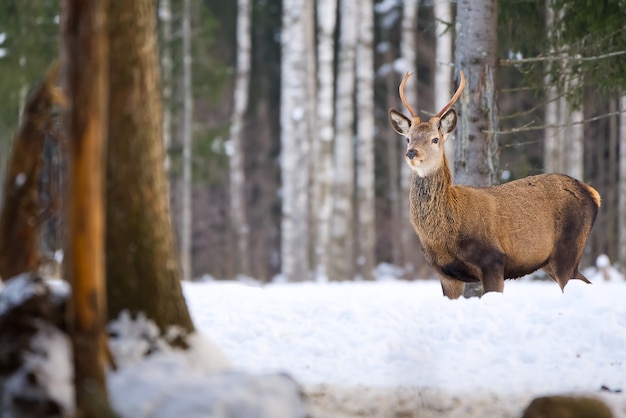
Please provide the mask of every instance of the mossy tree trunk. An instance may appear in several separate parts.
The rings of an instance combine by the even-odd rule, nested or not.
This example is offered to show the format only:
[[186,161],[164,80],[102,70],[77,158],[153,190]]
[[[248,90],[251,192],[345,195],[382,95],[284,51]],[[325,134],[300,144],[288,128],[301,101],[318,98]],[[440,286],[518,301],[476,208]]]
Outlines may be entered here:
[[162,109],[156,37],[156,2],[149,0],[111,0],[109,9],[110,75],[109,129],[106,196],[107,200],[106,222],[107,282],[109,317],[114,319],[123,309],[134,313],[143,312],[163,330],[166,326],[175,325],[192,332],[193,326],[182,292],[180,262],[176,255],[169,211],[167,182],[163,164],[164,156],[162,137]]

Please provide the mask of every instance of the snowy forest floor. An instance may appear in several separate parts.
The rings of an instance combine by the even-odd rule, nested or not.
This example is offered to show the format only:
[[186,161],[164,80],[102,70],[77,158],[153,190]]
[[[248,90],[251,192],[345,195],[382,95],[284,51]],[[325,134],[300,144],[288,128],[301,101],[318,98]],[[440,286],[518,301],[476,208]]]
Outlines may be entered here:
[[185,283],[185,294],[196,324],[230,359],[238,369],[256,373],[286,372],[302,385],[311,417],[520,417],[533,397],[557,394],[583,394],[602,399],[612,408],[616,417],[626,417],[626,286],[623,279],[607,283],[598,275],[587,272],[594,285],[571,281],[562,294],[556,283],[530,280],[507,281],[504,294],[488,294],[481,299],[448,300],[442,297],[439,282],[431,280],[411,282],[384,280],[374,282],[316,283],[260,285],[213,281]]

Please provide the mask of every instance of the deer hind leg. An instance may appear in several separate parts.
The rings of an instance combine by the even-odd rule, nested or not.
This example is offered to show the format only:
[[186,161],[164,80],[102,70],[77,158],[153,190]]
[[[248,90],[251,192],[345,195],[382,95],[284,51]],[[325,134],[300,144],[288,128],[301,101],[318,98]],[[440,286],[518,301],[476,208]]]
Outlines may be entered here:
[[464,282],[454,279],[442,276],[440,278],[441,284],[444,296],[445,296],[451,299],[456,299],[463,295],[464,289]]
[[569,280],[574,279],[580,280],[586,283],[592,283],[578,270],[579,261],[582,254],[582,249],[580,254],[575,258],[570,254],[561,254],[559,259],[558,255],[555,260],[548,263],[543,269],[551,278],[553,280],[558,283],[562,291],[563,291]]
[[490,292],[498,292],[503,293],[504,287],[504,266],[502,262],[497,262],[487,267],[483,272],[483,278],[482,280],[485,293]]

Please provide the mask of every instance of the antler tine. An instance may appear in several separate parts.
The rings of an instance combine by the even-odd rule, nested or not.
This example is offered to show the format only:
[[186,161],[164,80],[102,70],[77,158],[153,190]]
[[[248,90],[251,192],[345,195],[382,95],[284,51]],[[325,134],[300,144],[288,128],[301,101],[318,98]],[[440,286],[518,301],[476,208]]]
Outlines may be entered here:
[[407,72],[403,78],[403,79],[399,87],[399,92],[402,102],[409,111],[412,117],[414,118],[418,118],[418,117],[417,113],[416,113],[408,102],[404,94],[404,89],[407,81],[413,73],[409,72]]
[[457,90],[452,98],[439,112],[436,116],[436,117],[440,117],[457,101],[460,96],[461,93],[465,86],[465,79],[462,69],[460,72],[460,84]]

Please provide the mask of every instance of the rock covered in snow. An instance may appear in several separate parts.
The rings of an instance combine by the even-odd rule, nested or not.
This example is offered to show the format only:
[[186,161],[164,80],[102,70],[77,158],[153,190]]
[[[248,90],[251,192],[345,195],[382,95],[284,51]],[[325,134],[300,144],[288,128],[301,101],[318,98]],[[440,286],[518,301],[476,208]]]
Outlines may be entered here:
[[184,337],[189,346],[185,350],[173,347],[167,342],[178,335],[177,329],[171,329],[162,334],[154,323],[141,314],[134,319],[125,311],[120,316],[109,324],[109,345],[119,369],[109,372],[107,380],[111,404],[121,417],[134,418],[148,417],[155,418],[183,417],[190,418],[290,418],[307,417],[299,386],[285,374],[271,374],[255,375],[234,370],[230,360],[204,335],[197,332]]
[[10,279],[0,293],[0,408],[3,417],[37,417],[70,415],[74,411],[73,370],[71,359],[71,344],[65,332],[64,314],[67,297],[67,291],[54,291],[41,278],[23,274]]

